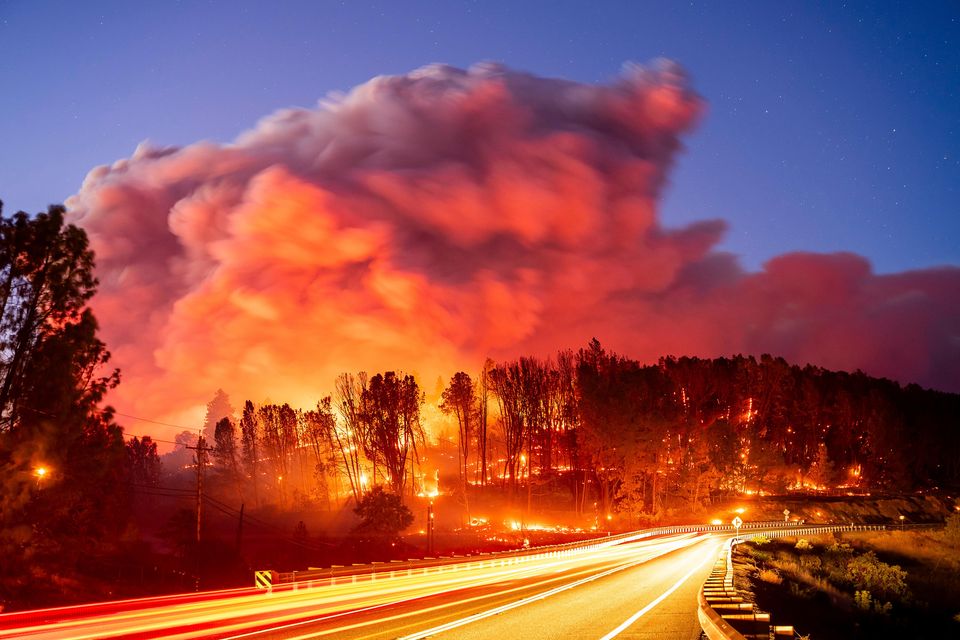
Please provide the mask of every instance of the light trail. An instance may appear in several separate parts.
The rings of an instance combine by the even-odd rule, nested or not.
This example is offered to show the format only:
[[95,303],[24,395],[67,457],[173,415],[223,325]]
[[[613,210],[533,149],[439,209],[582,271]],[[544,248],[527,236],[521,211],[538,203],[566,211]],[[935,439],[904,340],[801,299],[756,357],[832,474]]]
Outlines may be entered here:
[[[511,579],[542,576],[536,583],[503,589],[499,589],[494,593],[468,597],[461,597],[453,601],[430,606],[421,606],[412,611],[388,616],[379,616],[374,620],[359,622],[301,635],[287,635],[297,628],[324,621],[336,616],[319,617],[267,628],[235,636],[229,636],[229,640],[254,637],[258,635],[281,633],[289,640],[302,640],[336,634],[365,627],[399,621],[411,617],[452,608],[462,608],[484,600],[518,593],[584,575],[594,575],[598,570],[595,565],[596,559],[592,562],[590,567],[576,570],[557,568],[575,561],[568,559],[519,570]],[[676,537],[681,539],[680,544],[669,541],[648,541],[646,545],[652,551],[638,561],[629,564],[633,566],[686,546],[693,537],[690,533]],[[637,549],[621,549],[604,561],[606,564],[637,553]],[[382,604],[350,612],[357,613],[370,611],[386,606]],[[552,568],[554,573],[561,571],[574,571],[561,576],[552,575],[544,576]],[[501,575],[493,584],[499,584],[505,581]],[[534,596],[531,600],[543,599],[544,595]],[[393,601],[385,604],[397,604],[403,601]],[[583,584],[590,580],[584,580],[579,583]],[[415,600],[411,597],[407,602]]]
[[627,629],[643,616],[667,598],[681,586],[695,573],[702,568],[705,563],[713,559],[716,554],[716,549],[711,547],[702,561],[696,564],[687,574],[682,577],[668,589],[610,632],[602,637],[600,640],[611,640]]
[[[534,585],[526,585],[498,591],[494,594],[490,594],[459,599],[454,601],[388,617],[378,617],[377,620],[353,624],[310,634],[295,636],[288,636],[289,640],[302,640],[340,633],[372,625],[398,621],[402,619],[451,608],[463,608],[476,602],[488,600],[493,596],[501,597],[531,590],[532,586],[541,588],[555,582],[576,578],[582,575],[593,576],[553,589],[547,593],[541,593],[514,603],[510,606],[493,608],[489,613],[471,615],[467,621],[449,627],[455,627],[538,600],[598,578],[596,566],[559,577],[553,576],[540,580]],[[686,545],[680,545],[662,549],[628,565],[622,565],[611,571],[606,572],[605,575],[642,563]],[[446,629],[435,629],[409,637],[425,637]],[[629,554],[635,554],[637,550],[632,550]],[[547,565],[544,570],[551,568]],[[538,569],[537,573],[544,573]],[[275,631],[280,629],[270,629]]]
[[[414,570],[410,575],[403,568],[391,576],[356,576],[348,583],[279,587],[269,594],[248,588],[132,600],[0,615],[0,638],[95,640],[134,635],[145,638],[248,638],[264,635],[303,638],[313,638],[384,623],[401,623],[409,627],[415,617],[435,613],[448,617],[479,607],[479,612],[458,618],[460,627],[481,614],[485,617],[548,597],[707,539],[691,533],[666,537],[604,541],[593,548],[546,552],[540,556],[466,559],[459,563]],[[428,632],[420,632],[410,637],[423,637]],[[362,618],[376,613],[371,621]]]
[[[418,640],[460,627],[534,602],[539,601],[563,592],[649,561],[649,556],[641,559],[623,563],[612,568],[598,573],[593,573],[587,577],[517,601],[491,609],[410,635],[403,637],[399,640]],[[664,551],[660,555],[688,546],[689,542],[685,541]],[[294,640],[305,640],[304,636]]]

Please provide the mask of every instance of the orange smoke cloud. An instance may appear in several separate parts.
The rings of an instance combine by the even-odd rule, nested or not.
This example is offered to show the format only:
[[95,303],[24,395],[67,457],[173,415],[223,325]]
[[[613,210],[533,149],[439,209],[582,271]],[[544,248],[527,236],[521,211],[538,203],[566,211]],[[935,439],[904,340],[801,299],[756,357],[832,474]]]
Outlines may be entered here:
[[124,412],[166,417],[202,406],[220,386],[236,398],[287,400],[307,406],[327,392],[340,371],[402,369],[418,373],[425,387],[459,368],[476,369],[485,356],[506,357],[579,345],[594,336],[622,352],[647,360],[667,353],[701,355],[770,352],[791,359],[960,390],[960,269],[948,268],[879,277],[857,256],[797,254],[778,257],[757,274],[744,273],[734,258],[713,250],[726,226],[717,220],[668,231],[657,221],[657,202],[682,136],[696,123],[703,106],[675,65],[664,62],[650,68],[630,66],[611,84],[597,86],[537,77],[487,63],[465,70],[433,65],[404,76],[378,78],[310,109],[290,109],[269,116],[228,146],[202,142],[179,149],[138,148],[132,158],[91,171],[78,194],[67,202],[74,219],[88,231],[97,254],[101,288],[93,304],[125,381],[111,400]]

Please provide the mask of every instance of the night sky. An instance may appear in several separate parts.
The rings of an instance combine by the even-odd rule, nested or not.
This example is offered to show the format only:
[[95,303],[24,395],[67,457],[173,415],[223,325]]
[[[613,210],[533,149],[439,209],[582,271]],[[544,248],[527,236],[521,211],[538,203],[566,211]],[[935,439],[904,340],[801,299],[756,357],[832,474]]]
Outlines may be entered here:
[[701,125],[688,139],[660,215],[668,227],[706,218],[728,219],[731,229],[719,248],[736,253],[750,270],[785,250],[852,251],[868,257],[880,273],[960,262],[960,6],[955,2],[792,3],[490,2],[154,2],[0,2],[0,193],[7,215],[20,208],[33,212],[77,192],[88,169],[128,156],[144,138],[158,145],[185,145],[204,138],[226,143],[277,107],[312,106],[329,91],[346,91],[376,75],[404,73],[433,61],[464,67],[487,59],[534,73],[591,83],[609,80],[626,61],[647,62],[662,55],[682,63],[710,107]]

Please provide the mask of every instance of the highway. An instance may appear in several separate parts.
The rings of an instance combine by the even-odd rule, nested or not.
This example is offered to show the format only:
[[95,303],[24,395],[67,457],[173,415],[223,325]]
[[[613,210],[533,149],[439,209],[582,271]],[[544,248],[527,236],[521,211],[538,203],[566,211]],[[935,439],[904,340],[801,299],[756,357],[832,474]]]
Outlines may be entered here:
[[670,638],[693,640],[699,637],[696,596],[728,534],[688,534],[601,542],[592,548],[545,552],[528,557],[477,557],[426,569],[360,576],[293,588],[283,585],[268,593],[247,589],[186,595],[0,615],[0,637],[44,639],[161,638],[305,639],[310,638],[559,638]]

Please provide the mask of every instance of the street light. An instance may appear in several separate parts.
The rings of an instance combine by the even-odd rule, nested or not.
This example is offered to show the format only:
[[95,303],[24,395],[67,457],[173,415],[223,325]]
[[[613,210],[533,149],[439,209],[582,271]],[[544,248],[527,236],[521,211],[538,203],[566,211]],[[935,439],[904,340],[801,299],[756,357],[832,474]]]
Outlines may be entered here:
[[45,477],[48,473],[48,468],[41,466],[35,469],[35,474],[37,477],[37,488],[39,491],[42,487],[42,483]]
[[905,517],[904,515],[900,515],[899,517],[901,529],[902,531],[904,528],[904,523]]
[[433,501],[431,499],[427,508],[427,540],[428,554],[432,555],[434,550],[434,516],[435,518]]

